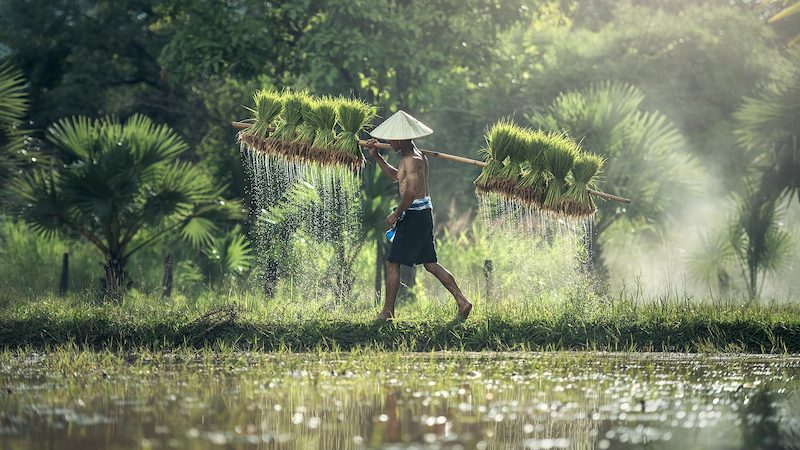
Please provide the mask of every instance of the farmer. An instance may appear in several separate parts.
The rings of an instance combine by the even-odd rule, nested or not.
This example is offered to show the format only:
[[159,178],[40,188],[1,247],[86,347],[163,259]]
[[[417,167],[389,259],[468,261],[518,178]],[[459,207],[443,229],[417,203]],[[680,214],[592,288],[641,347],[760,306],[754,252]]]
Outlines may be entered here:
[[[412,266],[422,263],[426,270],[434,275],[455,298],[458,307],[457,318],[466,319],[471,311],[472,305],[463,294],[451,273],[438,263],[434,243],[432,205],[428,187],[428,160],[417,148],[411,139],[427,136],[432,133],[431,129],[413,117],[401,110],[390,117],[370,133],[373,138],[366,142],[369,152],[386,175],[394,182],[398,182],[401,199],[394,211],[385,218],[386,223],[391,229],[387,236],[392,235],[392,244],[387,259],[386,296],[384,307],[377,317],[384,319],[394,318],[394,307],[400,283],[401,265]],[[388,141],[394,151],[400,154],[401,158],[396,168],[387,163],[378,151],[376,138]]]

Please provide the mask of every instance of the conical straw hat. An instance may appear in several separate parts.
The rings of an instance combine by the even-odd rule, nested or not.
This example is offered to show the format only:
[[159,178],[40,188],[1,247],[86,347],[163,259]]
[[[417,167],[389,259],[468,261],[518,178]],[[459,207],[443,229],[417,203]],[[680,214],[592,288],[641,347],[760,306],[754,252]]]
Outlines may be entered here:
[[373,138],[388,140],[407,140],[419,138],[432,134],[433,130],[410,115],[401,110],[399,110],[369,133]]

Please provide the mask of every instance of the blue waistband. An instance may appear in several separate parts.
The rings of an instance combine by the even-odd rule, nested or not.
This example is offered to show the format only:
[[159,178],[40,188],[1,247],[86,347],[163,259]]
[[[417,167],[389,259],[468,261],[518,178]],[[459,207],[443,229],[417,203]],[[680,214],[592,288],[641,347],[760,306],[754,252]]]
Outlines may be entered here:
[[412,203],[406,210],[419,210],[432,209],[432,204],[430,196],[425,196],[427,197],[415,199]]

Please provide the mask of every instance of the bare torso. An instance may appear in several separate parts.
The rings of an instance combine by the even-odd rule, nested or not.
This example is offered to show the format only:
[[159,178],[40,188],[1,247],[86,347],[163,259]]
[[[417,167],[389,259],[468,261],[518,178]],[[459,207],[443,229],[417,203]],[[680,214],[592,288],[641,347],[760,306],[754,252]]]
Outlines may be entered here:
[[415,149],[414,151],[402,157],[398,166],[397,179],[398,177],[399,191],[402,198],[404,196],[407,188],[407,182],[409,175],[416,180],[415,198],[422,198],[429,195],[428,182],[428,162],[425,156]]

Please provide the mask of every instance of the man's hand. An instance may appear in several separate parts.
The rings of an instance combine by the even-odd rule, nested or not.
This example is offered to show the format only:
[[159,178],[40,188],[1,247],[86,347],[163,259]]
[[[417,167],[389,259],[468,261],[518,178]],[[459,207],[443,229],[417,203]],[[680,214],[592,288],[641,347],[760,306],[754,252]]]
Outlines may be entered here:
[[387,225],[389,228],[393,227],[398,220],[398,215],[394,212],[393,212],[386,217],[385,221]]
[[375,159],[378,155],[378,149],[375,145],[379,142],[375,139],[373,138],[366,140],[366,145],[369,151],[369,154]]

